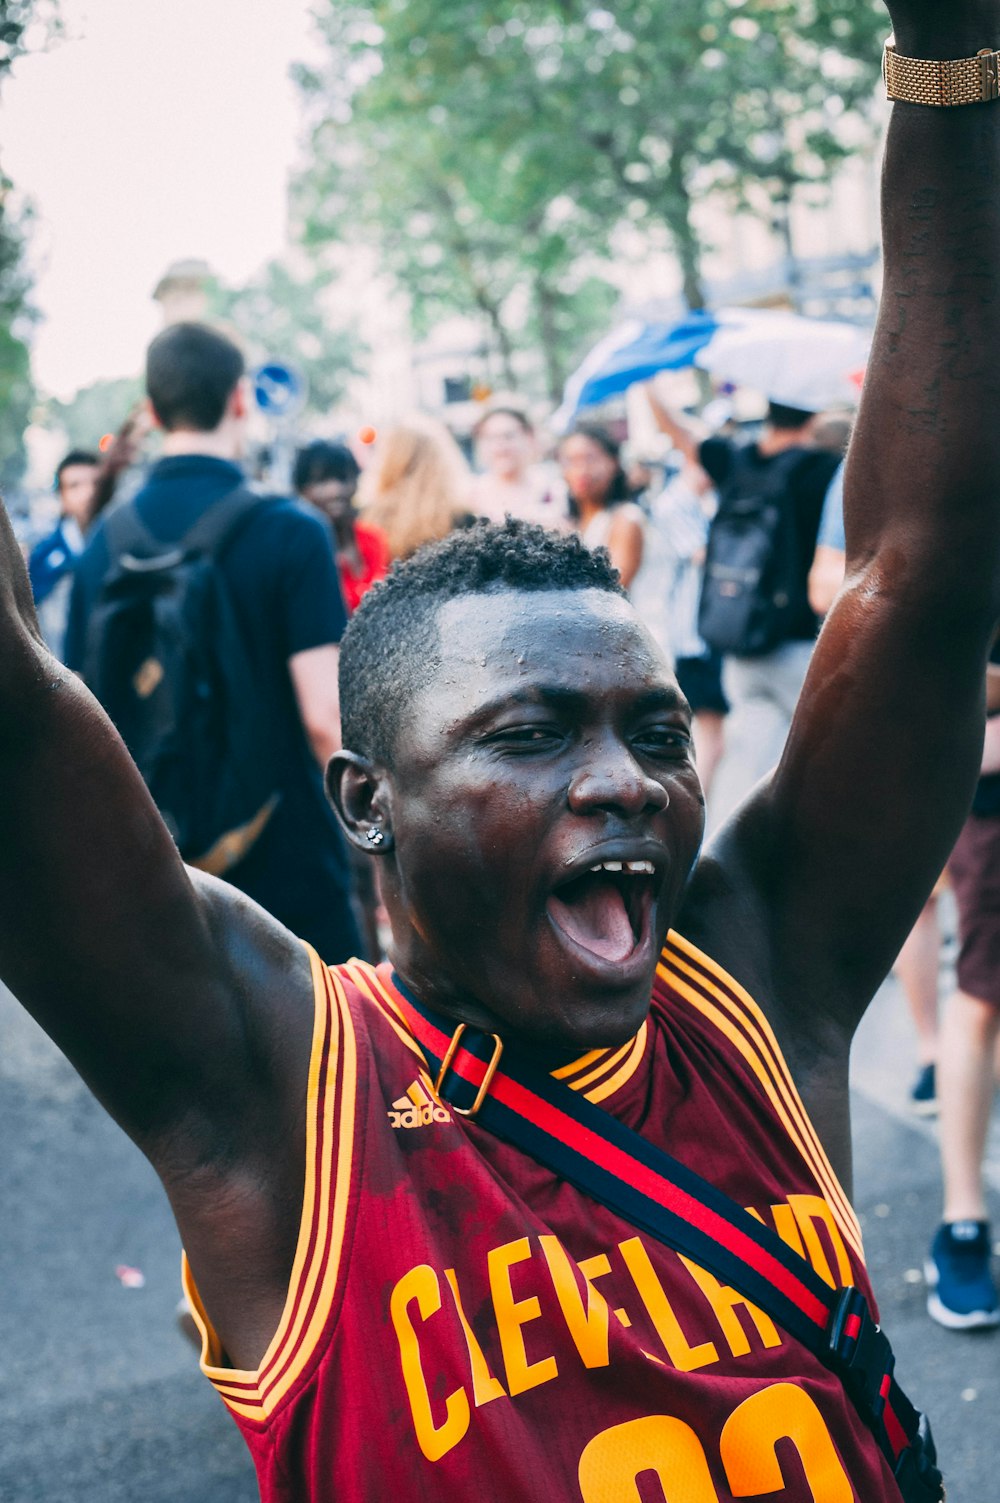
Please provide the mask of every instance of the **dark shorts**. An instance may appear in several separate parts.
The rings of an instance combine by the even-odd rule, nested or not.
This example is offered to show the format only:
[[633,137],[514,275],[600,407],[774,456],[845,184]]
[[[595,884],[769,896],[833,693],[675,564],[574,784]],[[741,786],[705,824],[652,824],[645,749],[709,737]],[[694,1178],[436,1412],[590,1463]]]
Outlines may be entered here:
[[948,867],[958,910],[960,950],[957,968],[958,986],[967,995],[1000,1007],[1000,818],[971,815],[963,828]]
[[720,654],[711,653],[703,657],[678,659],[675,665],[675,672],[680,687],[695,714],[703,711],[726,715],[730,708],[722,688],[722,658]]

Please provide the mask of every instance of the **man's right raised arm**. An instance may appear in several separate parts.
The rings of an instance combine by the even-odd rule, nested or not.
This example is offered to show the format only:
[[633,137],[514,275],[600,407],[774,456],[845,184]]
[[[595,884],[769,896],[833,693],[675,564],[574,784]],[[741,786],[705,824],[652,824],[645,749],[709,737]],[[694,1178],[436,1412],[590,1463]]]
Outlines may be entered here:
[[146,1148],[185,1111],[185,1095],[198,1089],[199,1060],[214,1060],[217,1073],[230,1064],[238,1077],[246,1035],[245,994],[231,962],[234,929],[243,921],[235,894],[229,921],[227,890],[195,887],[116,731],[86,688],[45,649],[38,631],[27,576],[5,509],[0,502],[0,977],[67,1055],[122,1126]]

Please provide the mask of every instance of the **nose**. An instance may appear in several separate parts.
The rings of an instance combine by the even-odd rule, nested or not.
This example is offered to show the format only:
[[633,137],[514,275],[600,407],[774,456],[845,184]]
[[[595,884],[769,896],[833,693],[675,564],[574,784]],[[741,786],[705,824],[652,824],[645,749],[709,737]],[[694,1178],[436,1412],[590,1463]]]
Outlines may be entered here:
[[670,801],[668,792],[660,782],[648,775],[626,746],[614,736],[587,743],[580,764],[571,778],[567,796],[570,809],[575,813],[585,814],[605,810],[612,810],[633,817],[645,813],[657,813],[666,809]]

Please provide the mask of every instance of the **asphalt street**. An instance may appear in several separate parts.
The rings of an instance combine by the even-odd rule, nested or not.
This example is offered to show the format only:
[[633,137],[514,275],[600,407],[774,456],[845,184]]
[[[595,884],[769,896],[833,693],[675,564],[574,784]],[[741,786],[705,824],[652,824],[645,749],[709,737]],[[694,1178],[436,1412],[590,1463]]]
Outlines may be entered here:
[[[0,988],[0,1503],[254,1503],[258,1495],[242,1442],[174,1326],[180,1247],[166,1202],[149,1167],[90,1097],[70,1067]],[[1000,1334],[975,1337],[944,1333],[926,1318],[921,1266],[938,1211],[939,1189],[934,1127],[911,1118],[904,1103],[913,1060],[910,1033],[896,986],[889,984],[874,1006],[858,1044],[855,1067],[855,1182],[870,1264],[904,1385],[931,1414],[949,1480],[949,1503],[1000,1503],[997,1449],[1000,1412]],[[989,1159],[995,1225],[1000,1233],[1000,1111],[995,1116]],[[142,1271],[144,1287],[127,1288],[116,1271],[124,1267]]]

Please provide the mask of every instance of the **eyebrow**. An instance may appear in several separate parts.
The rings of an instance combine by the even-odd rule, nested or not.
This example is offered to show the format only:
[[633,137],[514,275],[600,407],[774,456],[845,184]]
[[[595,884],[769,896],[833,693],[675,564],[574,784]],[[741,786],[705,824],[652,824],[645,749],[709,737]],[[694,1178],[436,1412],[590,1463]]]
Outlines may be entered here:
[[[585,709],[592,696],[582,691],[555,684],[538,684],[531,687],[515,689],[497,696],[472,712],[460,724],[461,730],[473,730],[487,722],[495,715],[510,707],[520,705],[530,706],[547,705],[568,713],[579,712]],[[633,707],[634,713],[641,715],[663,710],[670,711],[687,711],[687,704],[679,689],[661,685],[640,695]]]

